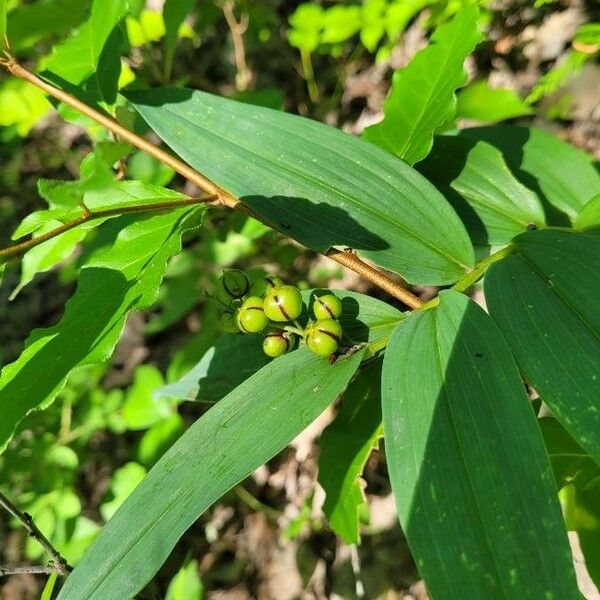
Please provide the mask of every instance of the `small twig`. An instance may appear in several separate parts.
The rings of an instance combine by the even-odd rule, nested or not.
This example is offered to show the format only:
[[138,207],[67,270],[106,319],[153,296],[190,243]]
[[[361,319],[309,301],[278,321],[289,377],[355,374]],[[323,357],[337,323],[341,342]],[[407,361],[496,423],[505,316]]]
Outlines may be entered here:
[[[243,204],[234,196],[188,165],[123,126],[113,119],[97,111],[66,92],[44,81],[20,65],[9,52],[4,51],[5,58],[0,58],[0,65],[13,75],[28,82],[98,123],[133,146],[143,151],[174,170],[209,195],[216,195],[218,203],[232,209],[237,209],[270,227],[275,228],[268,221]],[[358,256],[335,249],[330,249],[324,255],[354,271],[389,294],[412,308],[416,308],[422,305],[422,301],[403,286],[361,260]]]
[[32,248],[39,245],[44,242],[70,230],[82,224],[93,220],[126,214],[139,212],[164,210],[199,204],[208,203],[217,199],[217,195],[208,196],[156,203],[139,205],[101,210],[92,212],[83,204],[84,214],[41,235],[32,238],[26,241],[0,250],[0,264],[16,257],[20,256]]
[[53,566],[16,566],[14,567],[0,566],[0,577],[8,575],[25,574],[47,574],[58,573],[57,569]]
[[243,35],[246,31],[248,26],[249,20],[248,14],[244,13],[238,23],[234,13],[234,4],[232,0],[227,0],[222,8],[224,16],[231,33],[234,50],[234,54],[237,72],[236,77],[236,88],[240,91],[245,91],[248,87],[252,78],[252,74],[247,65]]
[[[46,573],[57,572],[61,575],[67,575],[72,569],[67,562],[53,546],[37,526],[29,514],[21,511],[0,491],[0,505],[14,517],[20,521],[28,532],[29,536],[36,540],[49,554],[52,560],[52,567],[0,567],[0,575],[18,572],[30,572]],[[31,569],[39,569],[36,571],[31,571]],[[14,569],[21,569],[20,571]],[[29,569],[29,571],[22,570]]]

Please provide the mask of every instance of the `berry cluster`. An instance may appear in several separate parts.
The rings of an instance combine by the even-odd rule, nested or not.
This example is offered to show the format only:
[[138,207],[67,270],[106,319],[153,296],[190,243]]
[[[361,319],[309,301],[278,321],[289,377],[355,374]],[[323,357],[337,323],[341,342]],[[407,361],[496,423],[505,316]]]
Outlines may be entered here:
[[224,272],[217,282],[215,296],[227,309],[221,321],[225,331],[239,331],[246,333],[266,332],[263,342],[263,350],[269,357],[277,357],[283,355],[294,347],[299,337],[313,353],[323,357],[329,357],[337,352],[342,340],[343,332],[338,319],[342,312],[342,303],[335,295],[329,294],[315,297],[312,309],[315,319],[303,328],[297,320],[305,309],[300,291],[297,287],[284,284],[281,279],[274,277],[260,279],[251,283],[245,273],[239,270],[229,270]]

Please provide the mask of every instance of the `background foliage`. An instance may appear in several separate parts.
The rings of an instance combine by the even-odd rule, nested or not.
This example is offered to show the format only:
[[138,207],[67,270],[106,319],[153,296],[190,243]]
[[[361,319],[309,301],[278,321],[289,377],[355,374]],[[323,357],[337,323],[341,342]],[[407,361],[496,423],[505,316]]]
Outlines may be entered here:
[[[378,0],[360,2],[216,1],[167,0],[163,5],[135,0],[0,0],[0,35],[7,31],[12,52],[30,69],[143,135],[152,130],[184,160],[235,195],[283,234],[243,214],[194,204],[158,213],[151,206],[198,196],[198,190],[161,163],[121,141],[83,115],[14,76],[0,81],[0,210],[2,247],[45,233],[81,215],[82,204],[98,217],[28,250],[19,262],[3,262],[0,399],[0,486],[27,512],[76,570],[59,593],[61,598],[152,597],[174,599],[332,597],[389,597],[426,597],[421,577],[432,597],[579,597],[566,530],[576,533],[586,567],[578,566],[579,585],[589,599],[600,580],[599,532],[598,283],[600,200],[598,112],[600,29],[597,5]],[[305,289],[335,288],[344,305],[342,321],[347,338],[366,347],[331,366],[301,349],[269,364],[256,337],[223,334],[212,290],[223,268],[242,267],[253,276],[276,275]],[[403,278],[425,302],[442,286],[456,284],[426,311],[407,315],[405,306],[319,255],[332,246],[344,247]],[[2,515],[2,564],[45,563],[42,548]],[[55,579],[13,576],[4,580],[3,598],[51,597]],[[141,203],[151,208],[143,213],[113,214]],[[487,268],[484,284],[463,295]],[[489,315],[480,308],[484,289]]]

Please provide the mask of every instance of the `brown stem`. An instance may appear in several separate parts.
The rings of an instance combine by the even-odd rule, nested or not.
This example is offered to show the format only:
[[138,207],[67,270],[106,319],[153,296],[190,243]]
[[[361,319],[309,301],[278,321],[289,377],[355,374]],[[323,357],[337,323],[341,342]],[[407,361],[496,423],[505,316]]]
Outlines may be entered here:
[[87,207],[83,206],[84,214],[39,236],[30,239],[26,241],[0,250],[0,264],[21,255],[32,248],[39,245],[44,242],[89,221],[108,217],[137,212],[152,211],[157,211],[210,202],[217,199],[217,195],[212,195],[199,198],[194,198],[125,207],[119,207],[91,212]]
[[241,20],[237,22],[234,12],[234,4],[232,0],[227,0],[222,8],[224,16],[231,33],[234,50],[234,54],[237,72],[236,79],[236,86],[238,90],[244,91],[248,88],[252,75],[246,63],[246,56],[243,35],[247,30],[249,19],[247,14],[242,15]]
[[[244,205],[234,196],[220,187],[193,168],[124,127],[115,120],[97,111],[66,92],[44,81],[20,65],[10,53],[5,51],[5,58],[0,58],[0,65],[13,75],[30,83],[103,126],[126,142],[150,155],[171,168],[208,194],[216,196],[219,203],[230,208],[237,208],[256,219],[272,227],[266,220]],[[324,255],[356,272],[364,278],[412,308],[416,308],[422,305],[422,301],[416,296],[391,278],[370,266],[354,255],[335,249],[331,249]]]
[[[52,559],[53,567],[50,571],[36,571],[46,573],[55,571],[64,576],[68,574],[72,569],[67,562],[53,546],[37,526],[29,514],[21,511],[0,491],[0,505],[14,517],[20,521],[28,532],[29,536],[35,539],[50,555]],[[0,567],[0,575],[19,571],[15,571],[16,568],[6,568]],[[31,569],[35,567],[20,567],[20,569]],[[31,571],[20,571],[21,572],[33,572]],[[45,567],[36,567],[42,569]]]
[[35,565],[33,566],[16,566],[12,567],[6,566],[0,566],[0,576],[24,574],[50,574],[58,572],[54,566],[41,566]]

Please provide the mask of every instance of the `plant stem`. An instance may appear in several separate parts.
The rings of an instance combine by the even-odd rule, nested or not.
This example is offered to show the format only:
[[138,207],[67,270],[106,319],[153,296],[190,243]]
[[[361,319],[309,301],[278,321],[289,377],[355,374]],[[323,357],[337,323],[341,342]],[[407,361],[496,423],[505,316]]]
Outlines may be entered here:
[[57,572],[61,575],[66,575],[72,570],[67,562],[53,546],[37,526],[29,514],[21,511],[0,491],[0,505],[14,517],[20,521],[28,532],[29,536],[35,539],[51,556],[53,565],[52,568],[48,567],[18,567],[12,568],[0,567],[0,575],[14,573],[34,572],[41,573],[46,573]]
[[514,250],[513,245],[509,245],[488,256],[477,263],[472,271],[467,274],[451,287],[453,289],[460,292],[465,292],[480,279],[481,279],[491,264],[500,260],[511,254]]
[[302,69],[311,101],[316,104],[320,101],[320,96],[314,73],[310,52],[302,49],[300,52],[301,56]]
[[[206,193],[216,196],[215,202],[233,209],[237,209],[272,228],[276,229],[272,224],[243,204],[234,196],[191,167],[120,124],[115,120],[99,112],[68,93],[44,81],[20,65],[10,53],[5,51],[5,58],[0,58],[0,65],[11,74],[30,83],[103,126],[126,142],[143,151],[174,170]],[[382,289],[411,308],[417,308],[422,305],[422,301],[408,290],[388,276],[369,265],[352,253],[330,248],[324,255],[354,271],[368,281]]]
[[231,34],[234,48],[234,55],[237,71],[235,80],[238,91],[245,91],[248,87],[252,78],[252,74],[247,65],[243,34],[247,31],[249,20],[248,14],[244,13],[238,23],[234,13],[234,4],[232,0],[227,0],[223,6],[222,10]]
[[186,206],[208,203],[215,200],[217,196],[213,195],[196,198],[191,198],[174,201],[168,201],[157,203],[139,205],[101,210],[93,212],[88,210],[84,207],[84,214],[39,236],[30,239],[26,241],[0,250],[0,264],[19,256],[42,243],[76,227],[82,224],[93,220],[131,213],[166,210]]

